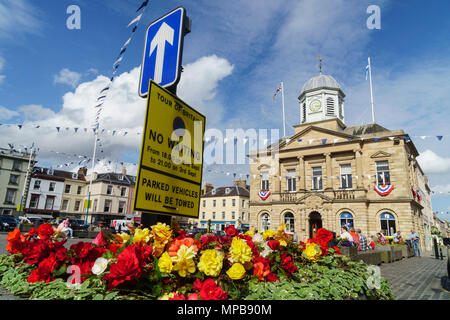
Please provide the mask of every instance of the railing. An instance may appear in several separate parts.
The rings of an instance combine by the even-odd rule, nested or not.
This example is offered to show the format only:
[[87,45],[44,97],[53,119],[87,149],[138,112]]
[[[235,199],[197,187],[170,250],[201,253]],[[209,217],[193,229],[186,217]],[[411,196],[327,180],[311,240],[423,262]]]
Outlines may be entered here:
[[341,200],[350,199],[355,199],[355,194],[354,190],[340,190],[338,191],[334,191],[334,198],[337,199]]
[[289,192],[285,192],[287,193],[279,193],[280,197],[280,201],[283,202],[292,202],[296,201],[297,197],[297,193]]

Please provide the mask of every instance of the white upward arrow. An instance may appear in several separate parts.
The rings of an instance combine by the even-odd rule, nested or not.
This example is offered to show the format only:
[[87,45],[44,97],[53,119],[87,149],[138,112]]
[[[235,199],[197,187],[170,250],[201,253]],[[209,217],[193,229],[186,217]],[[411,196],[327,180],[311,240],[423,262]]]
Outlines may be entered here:
[[164,60],[165,44],[166,40],[170,45],[173,45],[174,35],[174,29],[172,28],[164,22],[163,23],[160,28],[151,42],[149,57],[157,47],[156,60],[154,74],[154,79],[153,79],[156,83],[160,84],[162,80],[163,66]]

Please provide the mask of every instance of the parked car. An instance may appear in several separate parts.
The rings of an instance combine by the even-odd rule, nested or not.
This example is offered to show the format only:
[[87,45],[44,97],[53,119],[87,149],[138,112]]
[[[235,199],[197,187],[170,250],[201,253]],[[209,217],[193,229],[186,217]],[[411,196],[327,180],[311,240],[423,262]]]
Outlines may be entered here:
[[207,230],[206,228],[193,228],[193,229],[188,231],[186,235],[191,236],[195,236],[195,235],[200,233],[201,234],[206,234]]
[[3,215],[1,216],[0,217],[0,227],[2,231],[11,231],[15,229],[17,225],[17,220],[12,216]]

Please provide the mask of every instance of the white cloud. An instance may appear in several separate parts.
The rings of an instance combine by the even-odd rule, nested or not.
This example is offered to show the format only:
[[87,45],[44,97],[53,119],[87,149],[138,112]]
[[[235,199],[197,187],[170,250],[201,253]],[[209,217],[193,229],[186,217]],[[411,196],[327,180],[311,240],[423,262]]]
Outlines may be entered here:
[[61,70],[60,70],[59,74],[54,75],[54,83],[65,84],[72,86],[74,88],[78,85],[81,79],[81,74],[70,70],[66,68],[65,68]]
[[421,167],[426,174],[433,173],[446,173],[450,171],[450,158],[441,157],[432,151],[428,149],[421,153],[417,158]]
[[[15,111],[0,106],[0,116],[7,117],[22,115],[24,125],[20,130],[15,125],[8,128],[0,125],[0,146],[5,146],[9,143],[29,145],[34,141],[40,149],[38,159],[39,163],[51,162],[54,166],[74,161],[72,168],[83,158],[65,156],[61,153],[91,156],[93,151],[94,136],[92,129],[96,112],[95,106],[101,90],[110,83],[109,78],[99,75],[94,80],[78,84],[74,91],[64,94],[62,108],[56,112],[37,104],[17,107]],[[146,99],[140,98],[137,92],[141,67],[137,67],[116,77],[103,104],[100,120],[100,128],[105,130],[99,137],[96,159],[104,159],[122,161],[125,157],[129,159],[131,154],[136,154],[136,161],[140,150],[146,103]],[[216,101],[217,89],[220,81],[230,74],[233,68],[227,60],[214,56],[199,59],[185,66],[179,90],[180,97],[195,108],[208,106],[205,113],[213,115],[221,114],[221,104]],[[100,172],[106,168],[120,170],[121,166],[116,163],[110,165],[106,163],[97,163],[96,167]],[[128,173],[135,173],[135,166],[127,166]],[[77,133],[73,132],[75,127],[79,128]],[[117,131],[113,137],[112,133],[113,129]],[[58,151],[59,155],[50,151]],[[55,127],[60,127],[59,133]],[[68,166],[62,169],[69,170]],[[88,128],[86,133],[83,128]],[[91,168],[91,162],[87,167]]]
[[26,0],[4,0],[0,2],[0,38],[15,39],[22,33],[40,34],[43,24],[37,16],[41,14],[38,9],[32,5]]
[[215,125],[222,119],[224,113],[225,107],[213,101],[217,94],[217,89],[219,82],[233,72],[234,66],[226,59],[217,57],[215,54],[210,56],[203,57],[190,64],[187,64],[184,68],[178,88],[178,94],[184,101],[203,114],[207,117],[208,128]]
[[0,120],[5,121],[3,120],[8,120],[18,115],[19,115],[19,113],[15,111],[8,109],[2,106],[0,106]]

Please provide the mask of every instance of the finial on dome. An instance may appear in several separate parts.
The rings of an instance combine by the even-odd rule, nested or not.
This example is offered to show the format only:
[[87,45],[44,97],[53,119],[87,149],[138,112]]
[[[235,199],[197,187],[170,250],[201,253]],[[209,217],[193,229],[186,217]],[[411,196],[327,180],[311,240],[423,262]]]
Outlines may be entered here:
[[318,60],[319,58],[319,74],[322,74],[322,59],[319,55]]

